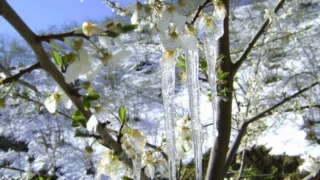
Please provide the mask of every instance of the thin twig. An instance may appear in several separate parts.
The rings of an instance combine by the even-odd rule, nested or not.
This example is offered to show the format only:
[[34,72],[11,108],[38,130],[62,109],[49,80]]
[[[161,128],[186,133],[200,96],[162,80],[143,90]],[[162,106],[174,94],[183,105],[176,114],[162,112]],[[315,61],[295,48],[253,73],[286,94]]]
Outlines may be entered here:
[[241,123],[240,128],[236,137],[231,147],[228,152],[227,157],[227,159],[225,165],[225,170],[226,172],[229,166],[230,166],[233,159],[240,144],[243,137],[245,136],[247,128],[249,124],[262,118],[268,115],[269,114],[271,114],[271,112],[285,103],[293,99],[307,91],[316,86],[319,85],[319,82],[316,82],[302,89],[290,96],[285,98],[281,101],[275,104],[269,108],[248,119],[245,120]]
[[202,10],[210,3],[211,3],[211,0],[207,0],[200,6],[199,6],[197,11],[190,24],[193,25],[194,25],[195,21],[196,23],[197,18],[199,18],[199,16]]
[[40,63],[38,62],[28,68],[20,71],[20,72],[14,75],[0,81],[0,85],[9,83],[19,80],[19,78],[23,76],[24,74],[32,72],[33,70],[41,68]]
[[[233,67],[233,73],[232,73],[234,76],[242,64],[247,58],[247,57],[255,45],[257,41],[260,37],[268,28],[271,22],[270,18],[267,17],[262,25],[259,30],[247,45],[247,46],[241,55],[236,62]],[[280,0],[279,2],[273,11],[275,12],[273,13],[277,13],[283,5],[286,0]]]
[[[44,107],[44,104],[38,101],[34,100],[30,98],[17,93],[14,94],[14,95],[27,101],[32,102],[40,106]],[[65,117],[65,118],[72,119],[72,117],[60,111],[56,110],[56,114],[57,113]]]
[[[38,93],[38,92],[37,88],[28,82],[19,79],[18,81],[17,79],[17,83],[18,83],[30,89],[36,93],[37,95]],[[11,77],[12,75],[9,70],[7,70],[0,62],[0,68],[4,74],[8,77]]]

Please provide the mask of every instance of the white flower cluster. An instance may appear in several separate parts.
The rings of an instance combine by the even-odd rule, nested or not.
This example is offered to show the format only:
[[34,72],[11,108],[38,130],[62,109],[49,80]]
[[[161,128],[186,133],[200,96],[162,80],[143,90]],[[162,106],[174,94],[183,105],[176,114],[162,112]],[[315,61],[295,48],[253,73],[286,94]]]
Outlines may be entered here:
[[[127,59],[131,56],[131,51],[126,50],[124,44],[119,36],[112,38],[108,36],[104,32],[104,30],[108,30],[119,34],[118,23],[114,22],[109,23],[107,29],[104,29],[103,27],[96,24],[92,24],[91,22],[84,22],[82,26],[82,30],[85,36],[98,36],[99,43],[102,47],[107,49],[111,42],[111,39],[113,39],[115,44],[119,47],[119,50],[115,52],[105,52],[101,50],[98,52],[102,52],[101,61],[98,63],[93,63],[87,50],[82,46],[83,44],[82,39],[78,39],[74,40],[75,48],[75,52],[67,53],[66,60],[68,66],[65,73],[65,80],[68,84],[79,78],[81,78],[86,81],[91,81],[101,70],[106,65],[109,69],[116,68],[117,64]],[[56,112],[57,105],[60,99],[65,103],[65,107],[69,109],[72,104],[69,98],[64,93],[61,88],[56,88],[55,93],[47,98],[44,103],[45,107],[47,108],[50,113]],[[93,116],[90,127],[91,131],[93,126],[92,123],[95,122]]]
[[[213,11],[210,15],[201,13],[195,26],[189,22],[199,6],[203,4],[206,0],[193,1],[195,0],[178,0],[177,3],[166,3],[160,0],[148,0],[143,4],[138,1],[128,6],[126,10],[132,13],[131,23],[139,26],[138,30],[142,30],[146,28],[151,31],[153,30],[159,33],[163,53],[162,60],[175,60],[175,57],[181,50],[190,54],[198,50],[198,40],[202,33],[206,36],[212,36],[216,39],[222,36],[223,32],[223,20],[226,16],[226,12],[223,1],[213,0]],[[113,67],[122,61],[129,58],[131,54],[125,47],[119,36],[111,38],[107,35],[106,30],[118,34],[122,33],[117,22],[109,23],[106,27],[88,22],[82,24],[82,31],[85,36],[98,36],[99,43],[103,49],[95,46],[102,55],[100,63],[93,63],[86,49],[81,46],[73,53],[72,60],[68,61],[68,65],[65,75],[65,82],[70,83],[79,78],[89,81],[93,79],[101,70],[104,66]],[[158,173],[165,177],[169,177],[169,172],[166,159],[156,157],[156,153],[152,153],[146,150],[146,138],[140,130],[128,128],[124,130],[120,141],[122,148],[129,158],[134,159],[138,156],[142,157],[141,164],[147,176],[153,178]],[[188,117],[183,117],[175,120],[176,147],[177,153],[176,160],[186,158],[186,154],[193,148],[191,122]],[[103,154],[98,166],[98,172],[107,174],[112,178],[118,177],[119,171],[126,169],[123,163],[120,162],[114,151],[110,150]],[[56,92],[45,101],[46,108],[52,113],[56,111],[57,103],[62,99],[66,107],[70,109],[72,102],[57,88]],[[98,111],[95,112],[87,123],[87,130],[95,132],[99,121]],[[119,48],[116,52],[108,52],[104,51],[110,46],[111,39],[112,39]],[[164,152],[168,154],[166,144],[160,146]]]

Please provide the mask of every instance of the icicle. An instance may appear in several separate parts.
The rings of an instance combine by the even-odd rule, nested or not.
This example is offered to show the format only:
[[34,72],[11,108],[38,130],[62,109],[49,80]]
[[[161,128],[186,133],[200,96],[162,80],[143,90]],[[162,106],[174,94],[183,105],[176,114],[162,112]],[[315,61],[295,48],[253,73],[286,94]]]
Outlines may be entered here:
[[213,133],[215,138],[216,136],[217,131],[218,132],[216,128],[216,117],[215,115],[217,111],[216,98],[217,94],[216,87],[217,87],[216,82],[216,74],[215,70],[217,57],[216,56],[216,49],[215,51],[216,45],[216,41],[214,37],[212,36],[210,36],[205,38],[204,43],[205,53],[207,62],[208,76],[209,83],[211,94],[212,107],[213,113],[213,119],[214,129]]
[[190,32],[184,37],[189,40],[186,43],[184,48],[186,55],[187,78],[188,91],[189,97],[189,107],[191,116],[192,126],[193,141],[194,145],[194,150],[196,170],[196,180],[202,180],[202,126],[199,114],[199,90],[200,92],[199,83],[199,70],[198,47],[198,42],[194,34],[193,28],[189,27]]
[[174,116],[174,111],[173,107],[174,103],[175,81],[175,60],[173,56],[173,52],[164,52],[161,62],[161,75],[162,93],[164,108],[165,125],[166,133],[166,139],[168,159],[169,175],[169,179],[172,180],[176,180],[176,152],[175,139]]
[[224,32],[223,23],[223,19],[218,18],[214,17],[213,21],[216,26],[213,29],[215,30],[211,31],[210,32],[211,28],[203,30],[205,31],[205,38],[204,43],[206,59],[207,59],[208,71],[208,75],[211,94],[212,105],[213,115],[213,119],[214,129],[213,133],[215,137],[217,136],[216,119],[215,113],[217,112],[217,106],[216,101],[217,93],[216,86],[217,88],[216,79],[216,70],[215,72],[216,64],[216,60],[218,59],[216,49],[218,39],[223,36]]
[[140,180],[141,168],[141,156],[140,154],[136,154],[133,162],[133,179],[136,180]]

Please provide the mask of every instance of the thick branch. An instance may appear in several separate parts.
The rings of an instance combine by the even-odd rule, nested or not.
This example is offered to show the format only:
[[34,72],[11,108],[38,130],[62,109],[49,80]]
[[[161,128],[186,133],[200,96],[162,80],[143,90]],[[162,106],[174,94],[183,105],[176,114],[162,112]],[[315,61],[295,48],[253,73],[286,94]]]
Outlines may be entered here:
[[[66,83],[62,74],[53,63],[48,56],[45,51],[41,43],[38,38],[39,38],[24,22],[16,13],[11,7],[5,0],[0,0],[0,13],[18,32],[25,40],[34,52],[38,61],[43,69],[53,78],[66,94],[77,108],[84,116],[88,121],[92,114],[92,112],[84,110],[84,105],[82,100],[77,94],[75,89],[71,85]],[[97,132],[101,137],[104,142],[115,151],[121,161],[131,168],[133,167],[132,161],[127,157],[120,144],[118,144],[106,130],[103,124],[99,123],[97,127]],[[141,178],[142,179],[149,179],[143,172]]]
[[258,114],[253,117],[243,121],[241,125],[237,136],[236,137],[234,142],[229,150],[225,166],[225,171],[227,171],[227,170],[235,156],[236,152],[238,149],[240,145],[242,139],[246,133],[246,130],[249,124],[262,118],[269,114],[274,110],[285,103],[293,99],[307,91],[315,86],[319,84],[319,82],[315,82],[309,86],[302,89],[290,96],[285,98],[281,101],[272,106],[264,111]]
[[24,74],[32,72],[33,70],[41,68],[40,65],[40,63],[38,62],[28,68],[20,71],[20,72],[14,75],[0,81],[0,85],[9,83],[19,80],[19,78],[23,76]]
[[[242,64],[246,59],[249,54],[255,45],[255,44],[262,34],[268,29],[269,25],[271,22],[271,20],[267,17],[257,33],[255,35],[248,44],[243,52],[239,58],[236,62],[233,67],[233,73],[232,73],[234,76]],[[283,5],[285,1],[286,0],[280,0],[276,7],[273,11],[275,12],[273,13],[277,13]]]

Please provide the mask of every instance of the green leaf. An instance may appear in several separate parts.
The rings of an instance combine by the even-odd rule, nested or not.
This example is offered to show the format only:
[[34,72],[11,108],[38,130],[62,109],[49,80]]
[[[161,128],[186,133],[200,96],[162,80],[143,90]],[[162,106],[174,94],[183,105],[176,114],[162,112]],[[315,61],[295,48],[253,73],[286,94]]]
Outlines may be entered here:
[[75,132],[74,138],[75,137],[90,137],[90,135],[81,131],[80,129],[76,129]]
[[50,41],[50,45],[56,50],[60,52],[63,52],[59,46],[57,45],[52,41]]
[[207,71],[207,61],[205,60],[200,60],[199,65],[200,63],[200,67],[203,71]]
[[29,98],[29,94],[28,90],[24,90],[22,94],[23,97],[27,99]]
[[75,113],[71,115],[71,117],[73,120],[71,124],[72,127],[78,127],[80,125],[84,127],[86,127],[86,120],[82,115],[80,112],[81,111],[76,111]]
[[57,65],[60,69],[62,65],[62,61],[59,55],[56,51],[52,51],[52,56],[56,65]]
[[100,99],[100,95],[92,93],[93,94],[88,94],[86,97],[85,95],[85,99],[88,101],[95,101],[99,99]]
[[85,98],[84,101],[84,107],[85,111],[88,111],[89,110],[91,106],[90,101]]
[[185,59],[184,57],[180,55],[179,57],[178,55],[178,59],[179,61],[180,62],[176,63],[176,67],[178,67],[182,69],[182,70],[186,70],[186,66]]
[[107,36],[115,38],[116,37],[120,35],[121,34],[111,31],[103,31],[105,32]]
[[92,94],[94,91],[93,87],[91,85],[88,89],[88,94]]
[[71,127],[75,128],[80,126],[80,125],[77,121],[73,120],[71,124]]
[[128,25],[122,26],[121,31],[124,33],[130,32],[136,29],[138,26],[137,24],[131,24],[133,25]]
[[121,125],[122,125],[126,123],[126,109],[122,106],[120,106],[118,112],[121,123]]
[[177,62],[176,67],[178,67],[184,70],[186,69],[186,67],[185,63],[178,63]]

